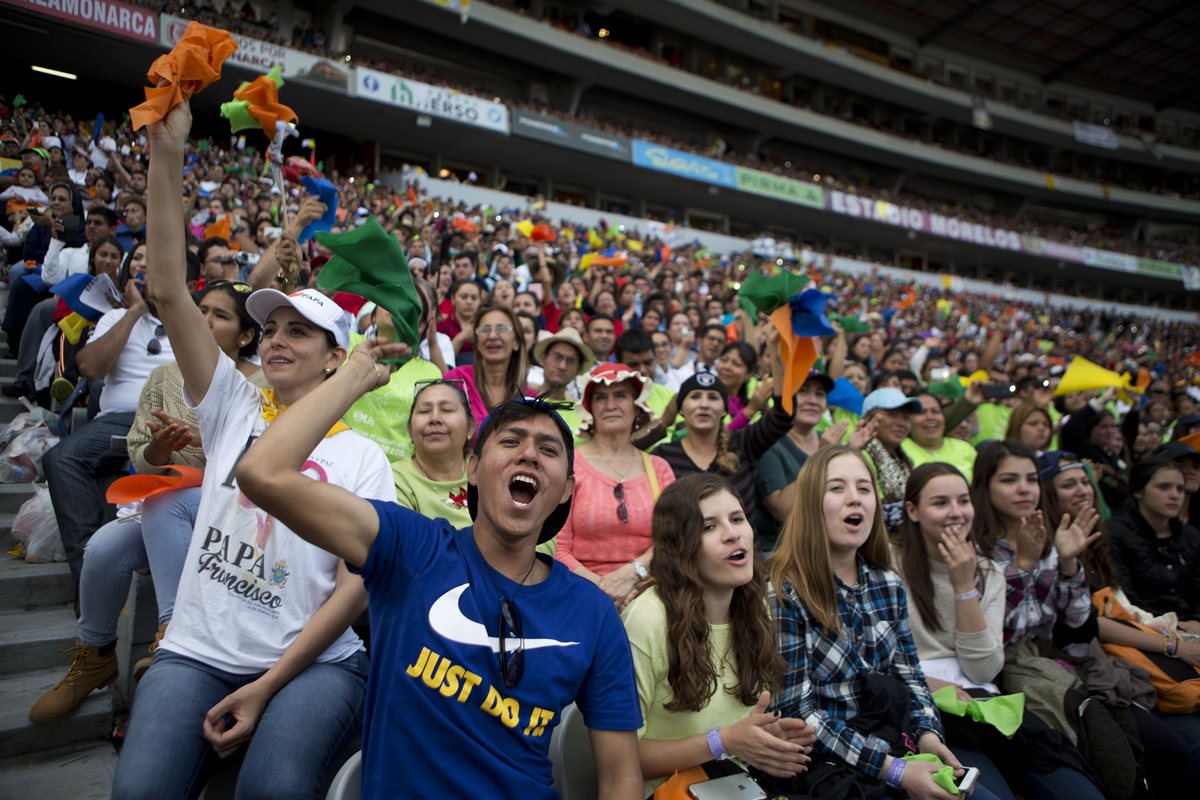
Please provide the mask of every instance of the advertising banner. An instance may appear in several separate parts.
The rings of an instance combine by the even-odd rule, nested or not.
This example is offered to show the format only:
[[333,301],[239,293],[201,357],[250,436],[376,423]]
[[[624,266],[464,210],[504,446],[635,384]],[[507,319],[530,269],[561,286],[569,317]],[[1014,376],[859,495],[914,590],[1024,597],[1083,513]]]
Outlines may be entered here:
[[1010,230],[966,221],[956,218],[899,205],[883,200],[867,198],[831,189],[828,193],[830,210],[836,213],[975,244],[1019,252],[1023,249],[1020,234]]
[[1195,267],[1189,267],[1176,263],[1137,257],[1137,273],[1154,275],[1168,278],[1181,279],[1186,269],[1195,269]]
[[1120,149],[1115,131],[1110,128],[1104,126],[1076,121],[1073,124],[1074,138],[1078,142],[1105,149],[1114,150]]
[[660,171],[709,184],[737,188],[735,168],[731,165],[643,140],[633,140],[633,163],[639,166]]
[[1083,263],[1089,266],[1099,267],[1128,272],[1137,272],[1139,259],[1132,255],[1110,251],[1083,247]]
[[594,130],[573,123],[548,116],[514,109],[512,113],[512,131],[514,135],[564,147],[597,156],[614,159],[627,163],[632,161],[631,141],[626,137]]
[[510,133],[509,109],[505,105],[451,89],[432,85],[367,68],[356,68],[355,73],[355,94],[360,97],[445,119],[506,134]]
[[773,198],[786,202],[821,209],[825,208],[825,201],[823,189],[815,184],[788,178],[757,170],[740,167],[735,167],[737,186],[740,190]]
[[0,3],[141,42],[153,44],[158,42],[158,12],[114,0],[0,0]]
[[[264,73],[276,66],[280,66],[283,79],[309,81],[343,91],[347,90],[351,71],[344,63],[236,33],[232,33],[239,47],[229,58],[226,63]],[[169,14],[163,14],[160,34],[162,47],[171,48],[181,39],[190,20]]]

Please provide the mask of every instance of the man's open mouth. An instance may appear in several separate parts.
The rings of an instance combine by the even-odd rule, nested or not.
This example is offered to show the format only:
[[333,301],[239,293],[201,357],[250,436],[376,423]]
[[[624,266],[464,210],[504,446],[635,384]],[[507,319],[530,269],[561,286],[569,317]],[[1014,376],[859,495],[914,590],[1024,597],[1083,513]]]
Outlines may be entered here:
[[534,499],[538,491],[538,483],[534,477],[519,473],[511,478],[509,484],[510,497],[518,507],[527,507]]

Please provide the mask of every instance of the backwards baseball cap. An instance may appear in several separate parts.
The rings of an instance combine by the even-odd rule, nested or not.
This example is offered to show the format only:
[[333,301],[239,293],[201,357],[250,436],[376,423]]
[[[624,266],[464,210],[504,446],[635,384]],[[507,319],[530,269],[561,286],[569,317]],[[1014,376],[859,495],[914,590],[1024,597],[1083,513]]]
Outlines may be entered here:
[[1060,473],[1075,469],[1083,469],[1084,465],[1077,455],[1071,451],[1058,450],[1043,452],[1037,459],[1040,479],[1048,482]]
[[349,322],[345,313],[334,301],[314,289],[308,289],[288,295],[276,289],[266,288],[254,292],[247,300],[246,305],[247,312],[260,326],[265,324],[271,313],[278,308],[286,305],[293,308],[312,324],[332,334],[335,342],[338,346],[348,350],[350,345],[350,331]]
[[683,382],[677,396],[678,406],[682,408],[683,403],[689,393],[693,391],[704,390],[717,391],[721,396],[726,409],[728,412],[728,398],[726,388],[713,372],[702,371],[696,373]]
[[877,409],[886,410],[896,410],[901,409],[913,413],[919,413],[922,409],[920,400],[908,397],[899,389],[892,387],[878,389],[870,393],[864,400],[862,411],[863,418],[872,411]]
[[[559,406],[573,405],[568,402],[547,401],[544,397],[516,397],[503,402],[496,406],[483,421],[476,435],[473,451],[477,458],[481,455],[484,446],[497,427],[497,419],[504,419],[513,406],[520,405],[549,416],[556,425],[563,439],[567,453],[568,477],[573,473],[574,451],[574,437],[569,427],[558,412]],[[542,544],[557,535],[569,517],[571,506],[571,497],[558,505],[545,520],[538,537],[538,544]],[[476,518],[478,510],[478,487],[468,481],[467,490],[468,511],[473,522]]]

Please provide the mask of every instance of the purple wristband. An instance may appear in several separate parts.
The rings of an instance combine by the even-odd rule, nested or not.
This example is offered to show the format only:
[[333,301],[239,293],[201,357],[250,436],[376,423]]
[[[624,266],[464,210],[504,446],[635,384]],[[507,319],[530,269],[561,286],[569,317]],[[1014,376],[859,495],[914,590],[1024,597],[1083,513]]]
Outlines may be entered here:
[[723,760],[729,758],[720,733],[720,728],[714,728],[707,732],[706,737],[710,752],[714,760]]
[[907,764],[907,762],[900,758],[894,757],[884,780],[886,784],[891,787],[897,789],[901,789],[901,780]]

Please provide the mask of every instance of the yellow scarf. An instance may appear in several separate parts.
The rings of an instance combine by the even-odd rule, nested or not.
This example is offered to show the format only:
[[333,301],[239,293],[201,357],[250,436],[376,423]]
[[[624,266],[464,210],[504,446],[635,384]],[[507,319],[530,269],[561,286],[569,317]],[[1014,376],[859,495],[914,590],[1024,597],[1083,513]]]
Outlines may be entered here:
[[[261,388],[261,418],[269,425],[281,413],[288,407],[278,405],[274,390],[270,388]],[[348,425],[339,420],[330,429],[325,435],[325,438],[330,438],[343,431],[350,429]]]

